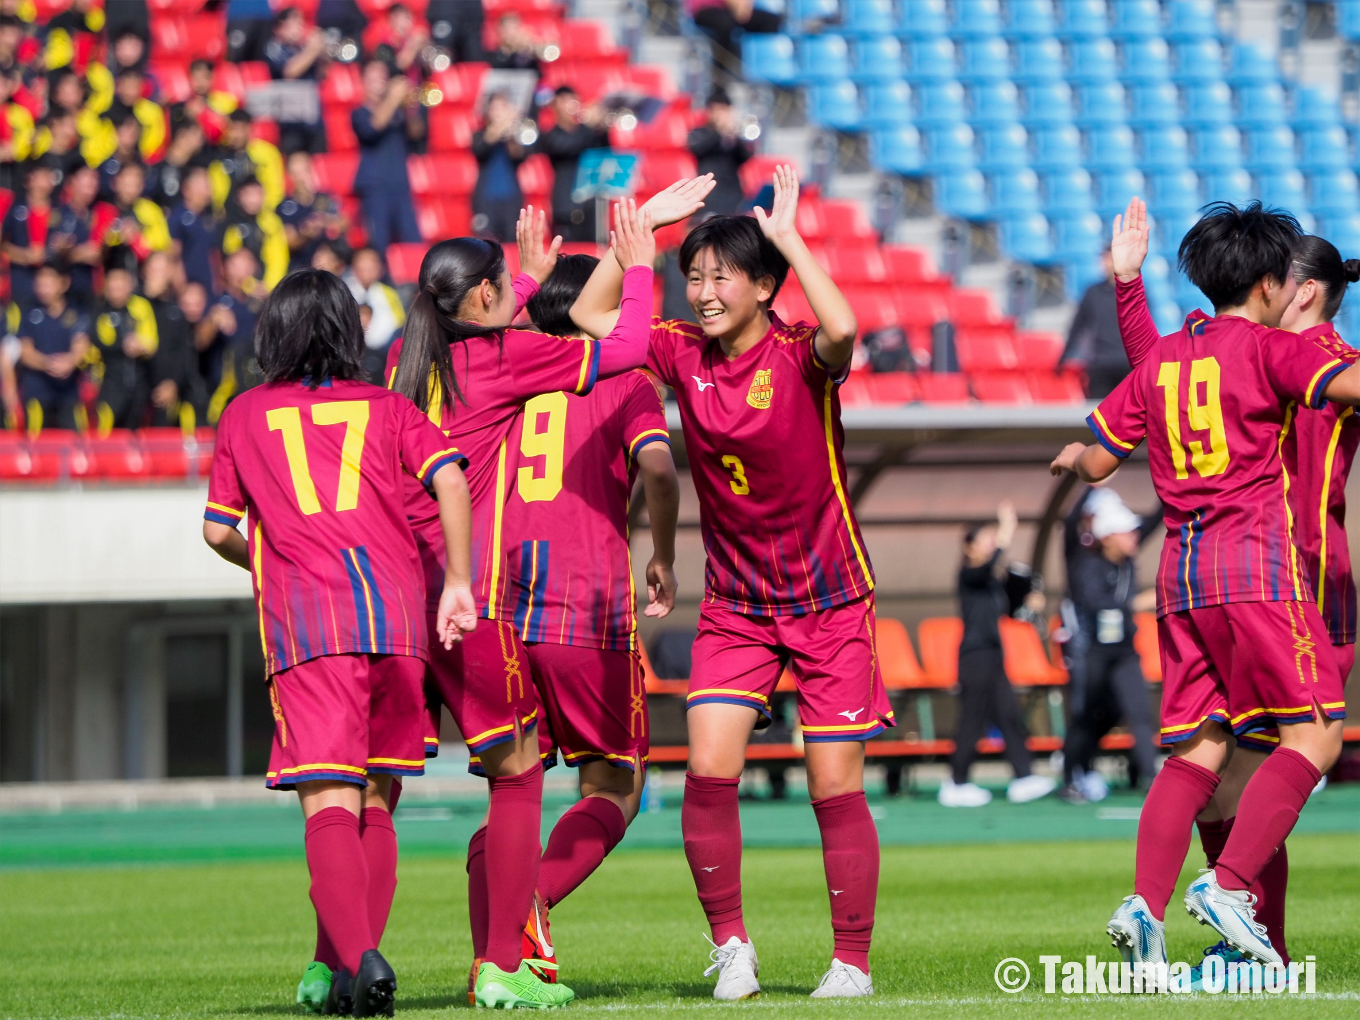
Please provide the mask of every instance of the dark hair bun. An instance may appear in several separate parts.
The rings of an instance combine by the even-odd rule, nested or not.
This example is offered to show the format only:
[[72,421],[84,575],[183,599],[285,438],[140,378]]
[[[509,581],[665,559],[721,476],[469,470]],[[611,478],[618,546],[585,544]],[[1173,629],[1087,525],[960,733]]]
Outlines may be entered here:
[[1348,283],[1353,283],[1360,282],[1360,259],[1352,259],[1344,261],[1343,270]]

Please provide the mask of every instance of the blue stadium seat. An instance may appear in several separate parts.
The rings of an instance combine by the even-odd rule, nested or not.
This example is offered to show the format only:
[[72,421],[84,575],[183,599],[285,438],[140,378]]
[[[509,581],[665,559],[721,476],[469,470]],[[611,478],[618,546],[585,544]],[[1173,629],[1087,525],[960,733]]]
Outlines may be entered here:
[[1055,256],[1064,261],[1073,261],[1098,254],[1104,247],[1106,231],[1100,216],[1093,212],[1086,212],[1063,217],[1052,221],[1055,235]]
[[1038,176],[1030,169],[1021,169],[991,176],[989,180],[992,208],[1000,216],[1004,217],[1037,212],[1041,206]]
[[1114,20],[1110,30],[1110,35],[1117,40],[1124,41],[1149,39],[1161,36],[1161,9],[1159,0],[1121,0],[1114,5]]
[[857,82],[889,81],[899,79],[903,72],[903,64],[901,44],[893,35],[881,35],[854,39],[854,67],[851,76]]
[[1073,214],[1090,212],[1093,207],[1091,178],[1088,172],[1079,168],[1045,173],[1043,177],[1044,211],[1052,219]]
[[1222,80],[1223,76],[1221,47],[1215,39],[1200,39],[1196,40],[1176,43],[1174,47],[1174,63],[1173,80],[1182,84],[1194,82]]
[[1170,50],[1163,38],[1154,37],[1145,39],[1132,39],[1125,42],[1121,48],[1120,79],[1127,84],[1155,83],[1169,80],[1171,75]]
[[1197,129],[1191,133],[1192,145],[1192,165],[1199,173],[1237,168],[1242,165],[1240,132],[1230,125]]
[[1013,64],[1012,77],[1020,85],[1061,80],[1063,55],[1061,46],[1055,38],[1020,39],[1012,46]]
[[916,87],[917,112],[914,120],[919,126],[928,128],[958,125],[966,120],[966,112],[963,87],[954,81],[925,83]]
[[940,37],[913,39],[908,46],[909,67],[907,77],[913,84],[927,82],[953,80],[955,76],[955,53],[953,44],[948,38]]
[[1248,127],[1243,133],[1246,148],[1245,167],[1255,173],[1268,173],[1280,170],[1286,170],[1295,168],[1295,135],[1286,125],[1268,125],[1259,127]]
[[1342,38],[1351,41],[1360,40],[1360,3],[1355,0],[1339,0],[1336,9],[1336,25],[1338,33]]
[[965,82],[996,81],[1007,79],[1009,75],[1009,50],[1004,40],[998,36],[965,39],[961,42],[959,79]]
[[947,7],[945,0],[915,0],[915,2],[898,4],[899,18],[897,28],[898,34],[910,39],[918,39],[942,36],[947,33],[948,25]]
[[925,163],[918,130],[912,125],[901,125],[893,128],[874,131],[870,136],[870,159],[873,165],[890,172],[909,176],[922,173]]
[[1129,123],[1136,128],[1179,125],[1180,121],[1180,104],[1178,91],[1169,81],[1160,83],[1135,85],[1130,91]]
[[1009,0],[1006,6],[1006,18],[1004,33],[1010,39],[1029,39],[1050,37],[1054,34],[1055,24],[1051,0]]
[[952,36],[961,39],[998,36],[1001,32],[1002,26],[999,0],[953,0],[953,18],[949,30]]
[[1187,168],[1190,160],[1187,134],[1181,127],[1155,127],[1141,130],[1138,134],[1139,151],[1138,166],[1146,173]]
[[1031,127],[1068,123],[1072,121],[1070,88],[1063,82],[1030,83],[1024,87],[1024,112],[1022,118],[1023,123]]
[[1286,170],[1262,174],[1259,179],[1259,190],[1261,202],[1268,207],[1283,209],[1298,214],[1307,209],[1307,196],[1303,174],[1296,170]]
[[[1360,215],[1346,214],[1320,219],[1317,224],[1317,232],[1332,242],[1339,250],[1343,258],[1360,257]],[[1350,305],[1350,310],[1354,313],[1355,307],[1349,298],[1343,306],[1343,313]],[[1360,328],[1352,327],[1348,334],[1353,336],[1360,332]]]
[[1205,202],[1227,201],[1239,206],[1244,205],[1252,199],[1253,195],[1251,176],[1244,169],[1235,169],[1206,174],[1201,180]]
[[1275,59],[1255,45],[1239,43],[1232,48],[1227,79],[1233,86],[1278,82],[1281,77]]
[[1132,168],[1098,173],[1094,177],[1096,197],[1096,210],[1103,221],[1111,221],[1114,215],[1121,213],[1127,206],[1132,196],[1145,194],[1145,181],[1141,172]]
[[837,81],[851,77],[851,68],[848,43],[843,36],[831,34],[803,37],[799,44],[799,66],[801,79],[808,83]]
[[925,134],[926,146],[926,167],[931,174],[971,169],[975,166],[974,133],[968,125],[960,123],[929,129]]
[[999,224],[998,238],[1001,251],[1013,260],[1036,263],[1044,263],[1050,260],[1053,252],[1048,220],[1037,211],[1002,218]]
[[1205,295],[1186,279],[1179,276],[1175,288],[1176,301],[1186,316],[1196,311],[1211,315],[1214,311],[1212,304]]
[[1205,81],[1188,86],[1184,91],[1184,112],[1182,120],[1186,127],[1205,127],[1230,124],[1232,120],[1232,112],[1231,92],[1227,85],[1220,81]]
[[1080,168],[1082,160],[1081,139],[1077,129],[1071,124],[1041,126],[1029,132],[1033,153],[1032,166],[1041,173]]
[[1287,117],[1284,90],[1280,84],[1272,82],[1243,85],[1235,89],[1236,98],[1237,120],[1240,126],[1245,126],[1286,123]]
[[859,95],[854,83],[847,79],[835,82],[819,82],[808,88],[808,118],[814,124],[847,132],[859,130],[862,124]]
[[1299,168],[1306,173],[1323,170],[1340,169],[1350,166],[1349,151],[1349,140],[1345,129],[1338,125],[1311,127],[1301,130],[1298,135]]
[[801,35],[819,29],[825,23],[835,24],[841,19],[840,6],[836,0],[788,0],[787,15],[787,23],[791,32]]
[[749,82],[765,82],[777,85],[788,86],[798,82],[798,68],[793,40],[787,36],[779,34],[753,34],[742,41],[743,77]]
[[873,82],[864,87],[862,93],[862,117],[864,125],[871,130],[901,126],[912,122],[912,90],[906,82],[899,79],[894,81]]
[[1126,100],[1123,86],[1112,80],[1101,83],[1081,85],[1076,88],[1077,104],[1077,114],[1075,120],[1078,125],[1087,128],[1104,125],[1116,125],[1126,123]]
[[1171,0],[1165,33],[1168,39],[1175,41],[1195,41],[1218,38],[1218,31],[1213,0]]
[[1294,94],[1293,110],[1289,121],[1296,130],[1317,126],[1328,126],[1342,122],[1337,101],[1315,88],[1298,88]]
[[937,175],[933,179],[934,207],[943,215],[966,219],[981,219],[987,217],[988,209],[985,182],[980,172],[972,170]]
[[977,132],[977,142],[980,155],[978,161],[979,168],[989,174],[1026,168],[1029,164],[1028,135],[1024,128],[1017,123],[988,127]]
[[1172,263],[1176,262],[1179,245],[1185,234],[1200,217],[1197,209],[1169,211],[1154,215],[1152,249],[1160,253]]
[[1137,163],[1132,130],[1122,125],[1096,127],[1086,133],[1086,167],[1094,171],[1111,171],[1133,167]]
[[1160,219],[1173,214],[1192,214],[1201,204],[1199,180],[1196,174],[1188,168],[1154,173],[1147,176],[1149,206],[1155,218]]
[[1007,80],[973,84],[968,90],[970,107],[969,122],[976,127],[989,126],[998,126],[1016,123],[1019,119],[1018,93],[1014,84]]
[[1098,38],[1107,35],[1106,5],[1104,0],[1061,0],[1057,5],[1059,22],[1056,33],[1060,38],[1069,39]]
[[843,5],[844,11],[843,30],[848,34],[859,37],[866,37],[892,35],[896,30],[892,0],[855,0],[855,2]]
[[1309,209],[1315,216],[1326,217],[1350,214],[1360,212],[1360,197],[1355,174],[1348,169],[1322,172],[1308,176]]
[[1116,53],[1113,42],[1106,38],[1074,40],[1068,47],[1067,79],[1075,84],[1105,82],[1115,79],[1116,61]]

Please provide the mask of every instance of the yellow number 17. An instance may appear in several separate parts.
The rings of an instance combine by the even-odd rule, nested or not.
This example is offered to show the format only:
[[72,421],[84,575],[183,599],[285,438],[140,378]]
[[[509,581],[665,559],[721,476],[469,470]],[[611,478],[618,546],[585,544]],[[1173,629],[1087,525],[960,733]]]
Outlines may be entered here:
[[[346,424],[346,432],[342,445],[335,511],[347,511],[357,508],[362,457],[369,414],[369,401],[320,402],[312,406],[311,417],[315,425]],[[281,431],[293,486],[300,510],[305,515],[317,514],[322,510],[309,468],[300,410],[296,405],[269,410],[265,416],[271,432]]]
[[[1221,402],[1221,369],[1216,357],[1208,357],[1190,362],[1186,415],[1191,430],[1209,433],[1208,449],[1201,441],[1189,441],[1190,461],[1201,478],[1219,475],[1226,471],[1230,461]],[[1180,422],[1181,362],[1165,362],[1160,365],[1157,384],[1165,393],[1165,418],[1171,455],[1178,479],[1187,479],[1186,446],[1182,441]],[[1200,385],[1204,386],[1204,400],[1200,400]]]

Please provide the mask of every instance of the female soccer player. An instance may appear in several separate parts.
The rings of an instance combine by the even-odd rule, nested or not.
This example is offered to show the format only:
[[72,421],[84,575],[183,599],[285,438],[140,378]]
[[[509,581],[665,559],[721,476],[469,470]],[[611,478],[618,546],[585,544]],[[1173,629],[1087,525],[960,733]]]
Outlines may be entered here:
[[[407,399],[363,381],[363,335],[356,304],[343,283],[327,272],[307,270],[283,279],[263,309],[256,338],[264,384],[236,398],[219,422],[203,537],[222,558],[252,572],[276,728],[267,780],[271,789],[297,789],[306,822],[306,848],[316,915],[341,964],[322,1002],[304,1002],[315,1011],[392,1016],[396,978],[377,948],[396,882],[395,836],[387,812],[393,776],[420,775],[424,767],[424,660],[429,652],[421,612],[426,590],[419,553],[403,507],[405,477],[417,480],[435,512],[443,557],[435,629],[437,641],[450,648],[477,624],[470,586],[470,505],[460,452]],[[249,540],[236,529],[249,514]]]
[[[1283,435],[1281,453],[1290,482],[1289,497],[1293,512],[1293,537],[1329,635],[1343,687],[1355,663],[1356,594],[1345,526],[1346,510],[1345,487],[1360,439],[1360,430],[1353,407],[1328,403],[1319,410],[1297,413]],[[1280,328],[1308,337],[1340,338],[1332,322],[1350,283],[1360,281],[1360,259],[1343,261],[1336,247],[1324,239],[1307,234],[1294,240],[1290,272],[1298,289],[1281,317]],[[1132,366],[1146,361],[1160,337],[1146,304],[1140,269],[1147,253],[1146,209],[1140,199],[1134,197],[1122,219],[1117,217],[1112,244],[1121,331]],[[1208,865],[1214,868],[1233,828],[1243,787],[1279,743],[1277,727],[1240,735],[1212,801],[1196,821]],[[1288,963],[1284,932],[1284,906],[1288,877],[1287,845],[1282,844],[1250,889],[1257,896],[1256,913],[1272,944]],[[1240,959],[1223,941],[1205,952]]]
[[[403,338],[393,344],[388,363],[393,388],[412,398],[471,458],[469,482],[473,509],[474,596],[486,623],[452,653],[433,655],[430,667],[435,685],[458,725],[477,768],[489,777],[491,790],[487,822],[469,845],[469,893],[471,915],[485,914],[487,937],[472,994],[482,1006],[561,1005],[572,1000],[570,988],[541,981],[522,961],[522,933],[532,905],[539,867],[542,774],[535,732],[539,709],[526,655],[513,623],[497,613],[504,578],[502,536],[510,429],[526,400],[559,390],[584,395],[598,380],[642,366],[646,355],[655,245],[650,226],[692,214],[708,190],[702,181],[675,185],[652,209],[655,218],[621,206],[614,241],[626,265],[623,294],[616,306],[620,328],[602,340],[550,338],[508,326],[554,268],[560,237],[545,251],[545,216],[524,209],[518,227],[522,273],[512,282],[499,243],[467,237],[440,242],[426,254]],[[432,517],[410,492],[408,509],[430,580],[444,569]]]
[[[868,958],[878,880],[879,842],[863,791],[864,742],[893,723],[874,649],[873,573],[848,497],[837,386],[847,375],[858,324],[848,303],[795,230],[799,181],[791,167],[777,168],[772,212],[710,218],[689,233],[679,253],[691,305],[701,324],[654,321],[648,367],[675,390],[700,509],[707,558],[706,584],[687,702],[690,755],[682,820],[686,853],[712,933],[715,999],[744,999],[759,994],[757,957],[742,919],[738,787],[752,726],[769,724],[769,698],[786,666],[797,682],[810,793],[822,835],[836,949],[814,997],[872,995]],[[613,327],[622,261],[605,258],[572,311],[574,320],[590,335],[601,335]],[[786,325],[769,308],[792,267],[819,322]]]

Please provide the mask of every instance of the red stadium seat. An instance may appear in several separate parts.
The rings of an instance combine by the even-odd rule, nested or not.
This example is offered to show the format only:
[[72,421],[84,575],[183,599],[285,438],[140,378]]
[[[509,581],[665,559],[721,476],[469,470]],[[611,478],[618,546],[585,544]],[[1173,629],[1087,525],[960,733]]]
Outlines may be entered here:
[[628,91],[629,83],[621,67],[609,64],[582,63],[564,60],[550,64],[543,81],[551,89],[566,83],[576,90],[582,102],[587,104],[603,100],[612,94],[621,94]]
[[883,245],[882,254],[893,280],[899,283],[933,282],[941,278],[928,249],[896,245]]
[[431,152],[466,152],[470,150],[474,131],[473,118],[468,110],[445,103],[441,104],[430,109],[429,120],[429,147]]
[[878,235],[865,214],[862,206],[857,201],[838,199],[822,199],[822,211],[824,222],[831,226],[831,231],[838,240],[856,238],[877,243]]
[[816,321],[811,309],[801,288],[791,277],[780,290],[773,302],[773,310],[784,323],[792,324],[802,321]]
[[517,13],[521,15],[536,13],[560,13],[562,6],[561,0],[484,0],[483,5],[488,18],[498,18],[507,13]]
[[693,177],[697,174],[695,159],[687,151],[673,150],[665,152],[656,152],[645,154],[641,163],[641,188],[653,193],[663,190],[679,179]]
[[754,155],[741,166],[739,172],[743,190],[748,196],[755,195],[764,186],[772,183],[773,175],[776,167],[791,162],[787,157],[763,155]]
[[189,42],[187,54],[190,58],[201,58],[215,62],[224,58],[226,51],[226,15],[224,9],[221,13],[200,14],[187,19],[186,27]]
[[91,461],[90,476],[112,480],[138,480],[150,477],[150,466],[130,431],[123,429],[114,429],[107,436],[89,439],[86,445]]
[[624,72],[634,88],[645,95],[668,101],[676,96],[676,88],[670,72],[664,67],[652,65],[632,65]]
[[555,175],[548,157],[540,152],[531,156],[520,165],[517,175],[520,186],[526,196],[548,195],[552,190]]
[[895,304],[890,290],[883,286],[845,286],[841,288],[855,313],[861,337],[869,333],[898,323]]
[[921,666],[937,687],[952,687],[957,682],[958,652],[963,637],[963,624],[961,619],[956,617],[934,617],[924,619],[919,623],[917,647],[920,653]]
[[192,92],[186,66],[182,63],[159,62],[148,64],[148,72],[156,81],[159,91],[159,100],[166,104],[182,102],[188,99]]
[[921,373],[917,378],[921,393],[922,402],[928,404],[946,404],[967,403],[970,399],[967,378],[960,373]]
[[827,236],[827,222],[823,213],[823,203],[819,196],[814,193],[800,196],[796,216],[796,227],[801,236],[808,241],[821,240]]
[[57,480],[60,473],[60,460],[55,454],[37,455],[21,435],[10,432],[0,433],[0,482],[48,482]]
[[189,46],[188,29],[184,19],[177,17],[151,19],[149,24],[150,44],[150,55],[157,61],[183,61],[188,55]]
[[390,276],[396,285],[417,283],[420,266],[428,247],[424,244],[401,243],[389,245],[386,254],[386,259]]
[[438,153],[426,155],[416,155],[408,157],[407,164],[412,194],[417,195],[435,194],[464,196],[472,194],[478,175],[478,165],[469,152],[456,153]]
[[948,321],[948,307],[945,299],[935,289],[912,286],[902,286],[889,269],[899,321],[905,327],[922,327],[928,329],[939,322]]
[[[147,0],[147,8],[152,17],[168,14],[181,16],[194,13],[202,9],[209,0]],[[66,7],[65,2],[53,6]]]
[[280,133],[277,123],[271,119],[257,118],[251,122],[250,137],[254,139],[259,139],[277,145],[279,141]]
[[639,123],[633,131],[626,131],[616,126],[611,129],[611,143],[615,149],[631,150],[686,149],[691,120],[682,110],[671,107],[659,112],[650,124]]
[[56,463],[59,476],[78,480],[89,477],[92,465],[83,443],[75,431],[56,429],[45,429],[28,443],[32,456]]
[[177,428],[149,428],[138,431],[138,438],[151,476],[158,478],[182,478],[190,473],[190,461],[183,431]]
[[212,85],[214,90],[230,94],[240,102],[244,102],[246,91],[246,81],[242,69],[246,64],[234,64],[224,61],[215,66]]
[[1039,371],[1051,371],[1055,370],[1066,342],[1060,334],[1052,332],[1028,331],[1017,331],[1014,342],[1020,368]]
[[466,198],[442,196],[420,196],[415,199],[417,220],[423,241],[434,242],[453,237],[466,236],[471,233],[471,206]]
[[878,248],[864,245],[845,246],[834,244],[827,249],[828,260],[824,263],[834,280],[841,285],[883,284],[888,278],[886,268]]
[[921,400],[921,390],[915,374],[908,372],[893,372],[869,375],[866,381],[874,404],[896,405],[913,403]]
[[0,219],[7,215],[9,208],[13,205],[14,193],[8,189],[0,188]]
[[318,190],[343,196],[352,194],[354,178],[358,167],[359,157],[357,151],[343,153],[324,153],[313,156],[313,169]]
[[872,395],[864,373],[852,373],[838,388],[840,404],[844,407],[868,406],[874,403],[874,399]]
[[1060,373],[1037,371],[1026,373],[1026,380],[1035,403],[1083,403],[1086,399],[1085,391],[1079,376],[1071,373]]
[[237,65],[240,71],[242,81],[246,90],[265,85],[273,79],[268,64],[262,61],[246,61]]
[[949,297],[950,320],[957,326],[990,325],[1010,322],[995,307],[991,292],[987,290],[958,288],[952,291]]
[[955,332],[955,345],[960,366],[964,372],[969,373],[1017,369],[1018,363],[1010,330],[1005,326],[957,326]]
[[970,376],[972,390],[977,399],[982,402],[1015,405],[1027,405],[1032,403],[1031,393],[1023,375],[1018,373],[988,372]]
[[333,63],[329,67],[319,89],[321,102],[327,105],[353,107],[363,103],[363,93],[360,73],[354,64]]
[[334,105],[323,106],[323,118],[328,149],[332,152],[358,151],[358,142],[353,130],[349,108]]
[[602,22],[587,20],[569,20],[561,22],[558,28],[557,39],[564,60],[575,62],[606,60],[621,63],[627,63],[627,52],[617,47],[607,26]]

